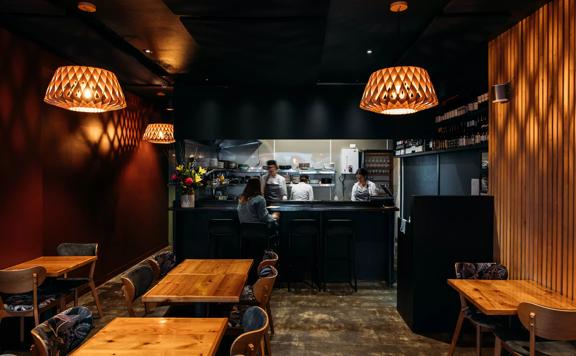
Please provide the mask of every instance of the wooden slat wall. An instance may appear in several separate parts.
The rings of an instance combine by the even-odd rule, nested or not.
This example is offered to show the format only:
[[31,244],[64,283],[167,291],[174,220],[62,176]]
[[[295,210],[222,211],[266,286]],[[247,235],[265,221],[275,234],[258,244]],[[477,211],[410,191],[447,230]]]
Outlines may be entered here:
[[576,237],[575,230],[576,120],[575,59],[576,53],[575,30],[575,0],[554,0],[518,24],[489,43],[489,85],[511,82],[512,96],[508,104],[491,104],[489,141],[490,177],[490,192],[495,196],[497,248],[496,255],[510,270],[512,278],[535,280],[574,299],[576,295],[575,278]]

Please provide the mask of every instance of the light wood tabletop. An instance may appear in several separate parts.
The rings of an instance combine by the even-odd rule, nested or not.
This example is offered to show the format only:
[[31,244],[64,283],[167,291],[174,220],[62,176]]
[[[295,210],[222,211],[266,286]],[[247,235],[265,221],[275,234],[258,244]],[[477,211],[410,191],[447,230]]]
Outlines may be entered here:
[[238,303],[252,264],[252,260],[213,259],[215,260],[185,260],[173,269],[151,289],[142,296],[142,302],[147,303],[162,303],[167,304],[209,302],[222,303]]
[[97,256],[43,256],[6,268],[6,270],[14,270],[30,268],[37,266],[41,266],[46,269],[48,277],[59,277],[69,272],[89,264],[96,260]]
[[188,355],[215,355],[227,326],[227,318],[116,318],[94,335],[70,355],[78,356],[89,355]]
[[519,304],[523,302],[533,303],[553,308],[562,309],[576,309],[576,304],[564,296],[557,292],[551,290],[533,281],[525,280],[483,280],[461,279],[449,279],[447,283],[451,286],[482,312],[487,315],[516,315]]
[[186,259],[170,271],[170,274],[245,274],[247,275],[253,262],[251,259]]

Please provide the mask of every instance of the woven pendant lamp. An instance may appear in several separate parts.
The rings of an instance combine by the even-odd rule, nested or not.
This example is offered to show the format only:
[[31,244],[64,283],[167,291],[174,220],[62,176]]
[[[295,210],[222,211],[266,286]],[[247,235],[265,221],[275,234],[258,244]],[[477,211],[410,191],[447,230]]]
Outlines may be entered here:
[[365,88],[360,104],[360,108],[377,113],[388,115],[401,115],[414,113],[418,111],[424,110],[438,105],[438,100],[428,72],[423,68],[411,66],[399,66],[395,67],[385,68],[372,73]]
[[174,129],[172,124],[160,123],[152,123],[147,126],[143,136],[143,140],[149,142],[159,144],[170,144],[175,142],[174,135]]
[[98,113],[126,108],[126,101],[123,92],[117,79],[114,73],[100,68],[81,66],[65,66],[57,69],[46,91],[44,102],[72,111]]

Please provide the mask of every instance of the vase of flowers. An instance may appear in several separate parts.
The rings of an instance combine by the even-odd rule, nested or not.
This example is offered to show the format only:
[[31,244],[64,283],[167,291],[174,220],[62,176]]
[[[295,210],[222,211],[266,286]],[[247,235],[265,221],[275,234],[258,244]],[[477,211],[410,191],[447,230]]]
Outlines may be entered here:
[[172,183],[176,185],[176,187],[180,194],[180,204],[182,208],[195,208],[195,189],[201,187],[203,184],[204,175],[206,174],[206,170],[195,162],[195,160],[191,160],[184,164],[177,165],[175,173],[171,177]]

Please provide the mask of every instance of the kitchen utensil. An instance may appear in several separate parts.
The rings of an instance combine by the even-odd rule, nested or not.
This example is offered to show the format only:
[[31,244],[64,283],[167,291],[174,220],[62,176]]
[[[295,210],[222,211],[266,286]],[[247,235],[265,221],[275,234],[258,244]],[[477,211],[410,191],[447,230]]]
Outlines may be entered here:
[[302,170],[309,170],[310,168],[310,163],[300,163],[299,165],[299,169]]

